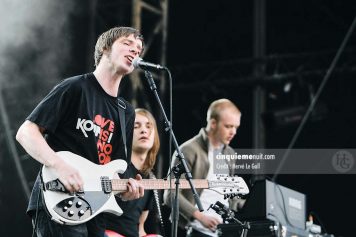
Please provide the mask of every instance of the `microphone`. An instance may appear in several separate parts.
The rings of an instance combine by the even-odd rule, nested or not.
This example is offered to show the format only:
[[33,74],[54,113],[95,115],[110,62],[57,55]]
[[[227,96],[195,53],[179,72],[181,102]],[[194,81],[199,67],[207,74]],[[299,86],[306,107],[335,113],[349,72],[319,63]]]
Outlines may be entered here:
[[158,64],[155,64],[144,61],[142,58],[138,57],[136,57],[132,62],[134,68],[140,68],[144,70],[154,69],[157,70],[164,70],[167,68]]

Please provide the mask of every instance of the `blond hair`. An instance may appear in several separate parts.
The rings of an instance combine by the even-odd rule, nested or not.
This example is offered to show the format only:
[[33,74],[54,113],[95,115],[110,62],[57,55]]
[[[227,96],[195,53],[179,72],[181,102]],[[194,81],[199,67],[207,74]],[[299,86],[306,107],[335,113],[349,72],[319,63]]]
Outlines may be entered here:
[[237,114],[241,115],[241,112],[235,104],[231,101],[227,99],[223,98],[221,99],[219,99],[212,102],[209,107],[207,113],[207,120],[208,124],[211,119],[215,119],[218,122],[220,118],[221,112],[226,109],[230,109],[234,110]]
[[152,128],[154,132],[154,140],[152,148],[149,150],[141,171],[143,174],[148,175],[152,170],[155,164],[157,155],[160,147],[160,142],[158,134],[158,130],[157,127],[156,122],[153,116],[148,110],[141,108],[137,108],[136,110],[135,108],[135,113],[146,117],[152,125]]

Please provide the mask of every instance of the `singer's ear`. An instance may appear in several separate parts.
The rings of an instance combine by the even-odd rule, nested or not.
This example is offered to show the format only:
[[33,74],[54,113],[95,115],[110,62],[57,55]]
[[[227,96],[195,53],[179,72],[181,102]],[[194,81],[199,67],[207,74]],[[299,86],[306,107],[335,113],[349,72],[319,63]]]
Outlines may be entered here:
[[217,120],[213,118],[211,119],[210,120],[210,125],[211,129],[214,129],[215,131],[217,124]]
[[107,49],[108,48],[104,46],[101,51],[103,52],[101,53],[105,53],[110,51],[111,50]]

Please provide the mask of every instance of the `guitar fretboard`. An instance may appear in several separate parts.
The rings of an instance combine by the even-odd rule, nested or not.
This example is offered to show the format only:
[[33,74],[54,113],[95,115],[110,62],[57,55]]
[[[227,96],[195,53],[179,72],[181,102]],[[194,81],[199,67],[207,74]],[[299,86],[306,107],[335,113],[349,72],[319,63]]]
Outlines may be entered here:
[[[171,180],[171,185],[169,180],[159,179],[144,179],[144,180],[137,181],[144,186],[143,187],[147,190],[162,189],[175,189],[175,180]],[[126,191],[127,187],[128,179],[113,179],[112,182],[112,190],[115,191]],[[203,189],[209,188],[208,180],[198,179],[191,180],[196,188],[198,189],[205,188]],[[179,188],[182,189],[189,189],[190,187],[189,182],[186,180],[180,180],[180,183]]]

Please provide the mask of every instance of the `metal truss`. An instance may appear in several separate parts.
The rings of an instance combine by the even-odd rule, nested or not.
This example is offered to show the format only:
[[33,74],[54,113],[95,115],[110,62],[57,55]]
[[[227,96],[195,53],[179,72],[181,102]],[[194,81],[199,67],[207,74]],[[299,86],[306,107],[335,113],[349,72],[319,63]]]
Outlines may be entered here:
[[[145,37],[145,49],[142,56],[146,56],[146,58],[156,60],[162,65],[166,65],[166,53],[168,21],[168,0],[158,0],[149,2],[141,0],[133,0],[132,5],[132,23],[133,27],[141,30]],[[146,94],[146,90],[143,90],[142,75],[141,71],[136,70],[130,75],[132,84],[132,88],[134,96],[131,101],[134,107],[140,106],[140,100],[144,105],[144,107],[152,109]],[[166,89],[166,82],[164,74],[156,74],[154,79],[159,79],[159,87],[161,96],[164,97]]]
[[[266,66],[265,75],[261,76],[254,76],[252,72],[253,66],[256,60],[252,58],[248,58],[235,60],[206,63],[201,64],[197,63],[186,66],[178,66],[171,69],[178,83],[175,83],[174,90],[193,90],[198,87],[202,87],[207,88],[211,87],[240,86],[254,86],[258,84],[267,86],[273,83],[279,83],[291,80],[301,80],[299,79],[312,80],[321,79],[326,72],[332,59],[336,52],[335,50],[327,50],[329,51],[270,55],[258,60]],[[356,48],[348,48],[343,54],[334,71],[336,75],[351,73],[356,74],[356,59],[354,56],[356,52]]]

